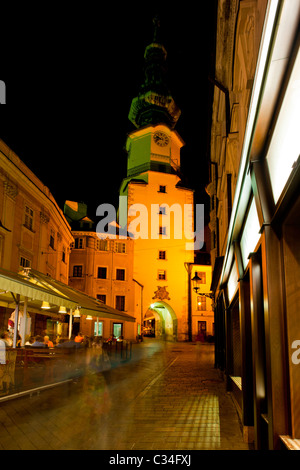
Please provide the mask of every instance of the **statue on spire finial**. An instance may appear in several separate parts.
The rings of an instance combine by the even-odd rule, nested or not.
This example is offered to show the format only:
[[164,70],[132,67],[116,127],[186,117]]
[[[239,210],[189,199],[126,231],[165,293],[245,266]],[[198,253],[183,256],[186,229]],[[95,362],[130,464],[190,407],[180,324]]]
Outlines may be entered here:
[[155,43],[159,43],[159,36],[160,20],[158,16],[159,15],[155,15],[155,17],[153,19],[154,31],[154,35],[153,42]]

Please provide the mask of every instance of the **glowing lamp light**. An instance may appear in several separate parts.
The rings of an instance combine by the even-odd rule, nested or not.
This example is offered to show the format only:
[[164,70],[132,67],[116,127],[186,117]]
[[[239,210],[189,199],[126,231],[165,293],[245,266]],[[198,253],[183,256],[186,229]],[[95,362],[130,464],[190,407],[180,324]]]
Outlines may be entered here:
[[249,261],[249,257],[250,253],[254,252],[257,244],[260,238],[260,225],[258,216],[255,204],[254,198],[253,197],[249,210],[245,224],[242,234],[240,244],[243,263],[245,270]]
[[87,315],[86,318],[86,320],[93,320],[93,317],[91,315]]
[[299,154],[300,143],[299,122],[300,79],[300,53],[299,51],[290,77],[286,92],[278,117],[266,158],[268,163],[273,194],[275,203],[277,203],[288,180],[291,173],[299,164],[300,159]]
[[80,317],[80,311],[79,307],[76,307],[75,311],[74,312],[74,316],[73,314],[74,318],[76,318]]
[[66,314],[67,313],[66,308],[65,306],[60,306],[59,311],[59,313]]
[[47,302],[43,301],[42,304],[41,309],[50,309],[50,304]]

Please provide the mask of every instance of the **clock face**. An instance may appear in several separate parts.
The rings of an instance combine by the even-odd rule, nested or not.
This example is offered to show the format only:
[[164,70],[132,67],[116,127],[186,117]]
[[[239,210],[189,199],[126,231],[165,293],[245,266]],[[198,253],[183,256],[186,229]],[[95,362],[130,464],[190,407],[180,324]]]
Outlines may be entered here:
[[158,145],[162,147],[168,145],[169,141],[169,139],[168,135],[161,131],[156,131],[153,136],[154,142]]

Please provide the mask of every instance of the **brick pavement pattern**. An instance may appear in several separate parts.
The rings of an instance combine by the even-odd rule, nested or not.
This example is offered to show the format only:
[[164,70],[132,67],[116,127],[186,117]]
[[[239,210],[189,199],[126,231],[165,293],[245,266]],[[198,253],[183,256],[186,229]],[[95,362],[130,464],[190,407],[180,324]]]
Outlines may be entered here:
[[243,441],[239,420],[235,407],[230,396],[225,389],[225,385],[213,364],[213,345],[186,343],[164,343],[152,339],[133,347],[133,360],[124,366],[104,373],[90,373],[76,382],[67,385],[63,385],[28,396],[0,403],[0,449],[5,450],[178,450],[249,450],[249,445]]

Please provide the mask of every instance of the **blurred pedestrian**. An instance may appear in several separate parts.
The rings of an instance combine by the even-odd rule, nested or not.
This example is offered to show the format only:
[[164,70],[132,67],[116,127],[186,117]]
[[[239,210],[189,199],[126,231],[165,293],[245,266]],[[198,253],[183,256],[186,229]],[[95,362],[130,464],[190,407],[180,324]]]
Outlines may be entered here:
[[49,336],[45,335],[47,336],[44,336],[44,342],[48,347],[53,348],[54,346],[52,340],[51,342]]
[[29,336],[29,335],[24,339],[26,339],[25,346],[32,346],[33,342],[34,344],[35,338],[33,336]]
[[55,346],[57,347],[55,348],[75,348],[73,349],[81,348],[82,346],[82,344],[78,342],[75,341],[75,335],[72,335],[71,338],[66,340],[66,341],[61,342]]
[[3,342],[4,341],[6,347],[12,347],[13,343],[10,336],[9,332],[6,330],[1,330],[0,334],[0,338]]
[[35,335],[35,340],[32,344],[31,347],[45,348],[47,347],[45,343],[43,341],[43,337],[41,335],[37,335],[36,337]]
[[0,333],[0,364],[6,364],[6,348],[9,347],[10,347],[9,336],[8,332],[4,330],[3,329]]
[[80,331],[77,335],[76,337],[75,335],[75,341],[76,343],[80,343],[83,342],[84,338],[84,337]]

